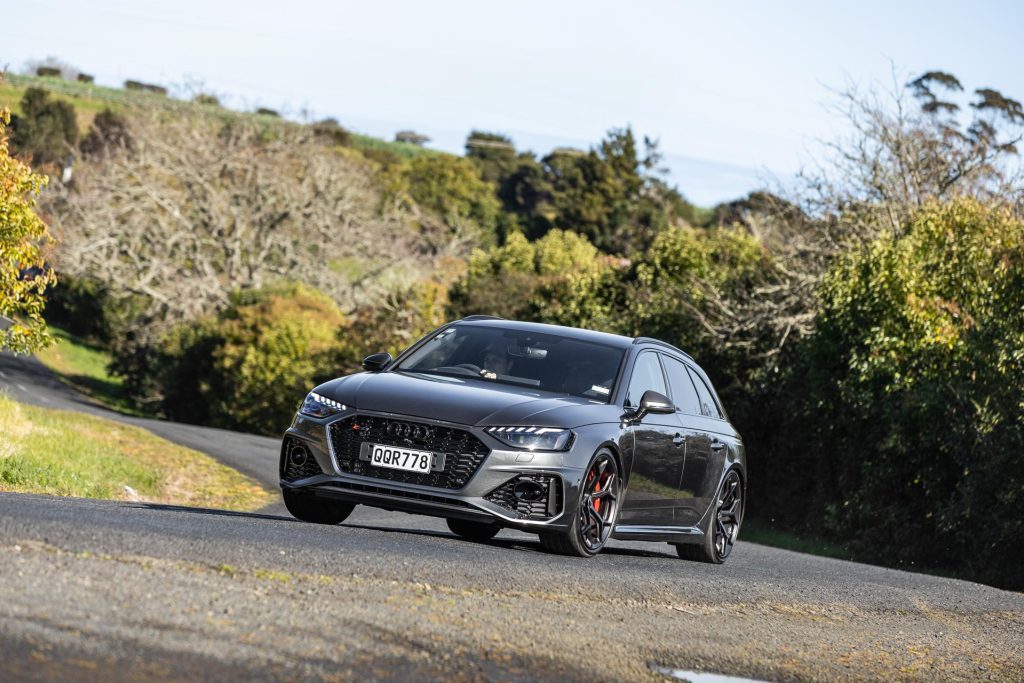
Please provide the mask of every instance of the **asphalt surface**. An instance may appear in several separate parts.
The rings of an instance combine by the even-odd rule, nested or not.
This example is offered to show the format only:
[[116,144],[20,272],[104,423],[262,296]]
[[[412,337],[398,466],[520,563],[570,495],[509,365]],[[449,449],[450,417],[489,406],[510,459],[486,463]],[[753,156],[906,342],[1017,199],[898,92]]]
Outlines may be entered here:
[[[118,502],[0,493],[0,680],[331,680],[380,679],[531,680],[535,679],[658,680],[656,668],[710,671],[766,680],[1024,680],[1024,595],[966,582],[817,557],[740,542],[725,566],[681,562],[668,545],[617,542],[596,558],[584,560],[546,555],[533,536],[506,530],[484,545],[457,539],[439,520],[360,508],[341,526],[325,527],[296,522],[275,507],[252,514]],[[212,429],[116,416],[220,459],[275,487],[277,441]],[[34,362],[1,357],[0,381],[17,400],[115,417],[76,396]]]

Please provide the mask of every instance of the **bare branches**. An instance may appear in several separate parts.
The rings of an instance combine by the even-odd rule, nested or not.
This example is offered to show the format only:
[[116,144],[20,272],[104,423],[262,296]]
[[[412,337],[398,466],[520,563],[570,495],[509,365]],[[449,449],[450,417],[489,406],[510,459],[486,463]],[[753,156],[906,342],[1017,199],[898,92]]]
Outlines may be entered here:
[[[885,230],[899,234],[910,215],[930,200],[944,201],[961,196],[1019,204],[1024,191],[1013,170],[1024,123],[1020,103],[988,88],[977,89],[968,111],[951,99],[939,97],[938,88],[953,96],[963,90],[962,84],[951,74],[933,71],[885,93],[874,90],[863,93],[852,87],[841,93],[841,112],[852,128],[852,134],[827,145],[830,162],[803,175],[809,190],[806,207],[811,215],[832,220],[845,247]],[[965,120],[964,111],[975,112],[970,120]],[[916,98],[919,106],[913,106],[911,97]]]
[[176,120],[159,113],[131,120],[132,148],[110,151],[81,168],[74,190],[62,189],[47,198],[55,233],[60,236],[59,268],[68,275],[99,278],[115,297],[144,299],[146,317],[171,323],[200,317],[225,307],[233,290],[256,288],[280,278],[300,280],[321,290],[347,308],[380,296],[390,287],[424,276],[431,266],[431,255],[422,252],[412,215],[399,210],[383,211],[370,169],[315,142],[301,128],[206,120]]

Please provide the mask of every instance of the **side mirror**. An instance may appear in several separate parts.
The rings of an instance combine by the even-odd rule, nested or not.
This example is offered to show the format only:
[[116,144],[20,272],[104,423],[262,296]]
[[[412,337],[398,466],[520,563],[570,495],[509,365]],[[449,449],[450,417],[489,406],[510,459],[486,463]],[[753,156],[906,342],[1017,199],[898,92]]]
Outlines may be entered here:
[[639,407],[633,415],[631,419],[638,421],[648,414],[669,414],[674,413],[676,409],[669,398],[662,394],[653,390],[648,390],[641,396]]
[[369,355],[362,362],[362,366],[365,370],[373,372],[381,370],[388,366],[393,360],[392,356],[388,353],[382,352]]

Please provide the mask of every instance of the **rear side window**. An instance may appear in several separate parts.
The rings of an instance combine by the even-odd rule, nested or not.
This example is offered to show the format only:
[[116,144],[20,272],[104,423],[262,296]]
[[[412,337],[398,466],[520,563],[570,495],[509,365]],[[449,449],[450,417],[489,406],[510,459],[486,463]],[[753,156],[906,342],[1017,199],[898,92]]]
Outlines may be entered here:
[[635,362],[626,397],[625,405],[637,408],[644,391],[653,390],[662,394],[667,394],[663,373],[656,352],[642,352]]
[[702,414],[699,397],[685,365],[681,362],[671,357],[662,355],[672,394],[672,399],[677,408],[685,413],[700,415]]
[[699,397],[700,403],[700,413],[706,416],[720,419],[724,418],[719,410],[710,390],[700,376],[692,370],[688,368],[690,374]]

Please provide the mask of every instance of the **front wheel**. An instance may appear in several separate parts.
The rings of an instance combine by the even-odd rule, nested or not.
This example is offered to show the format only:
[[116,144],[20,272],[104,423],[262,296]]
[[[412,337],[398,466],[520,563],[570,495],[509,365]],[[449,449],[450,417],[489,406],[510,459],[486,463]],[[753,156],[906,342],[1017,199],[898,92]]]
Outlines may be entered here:
[[446,521],[450,530],[457,535],[467,540],[481,542],[489,540],[495,536],[501,528],[499,525],[455,519],[447,519]]
[[737,537],[743,514],[743,492],[741,478],[735,469],[728,472],[719,490],[709,527],[700,544],[676,544],[677,554],[683,559],[718,564],[723,563],[730,555]]
[[283,489],[282,496],[286,507],[291,515],[301,521],[318,524],[335,525],[344,521],[354,509],[355,504],[338,501],[329,501],[317,498],[311,495],[299,493],[288,489]]
[[540,536],[542,544],[549,552],[580,557],[592,557],[604,548],[613,528],[617,515],[621,487],[618,467],[612,454],[606,450],[601,450],[595,455],[587,469],[581,484],[576,510],[570,529],[565,532],[542,532]]

